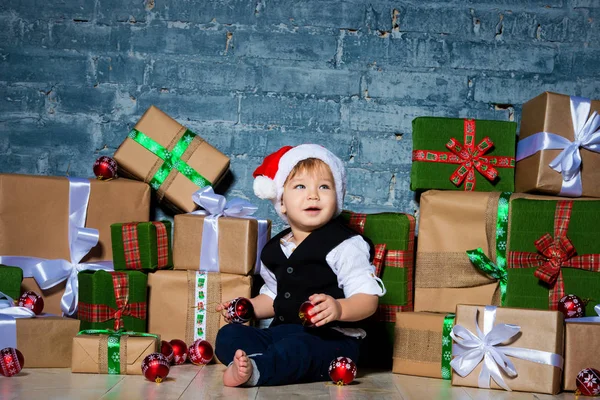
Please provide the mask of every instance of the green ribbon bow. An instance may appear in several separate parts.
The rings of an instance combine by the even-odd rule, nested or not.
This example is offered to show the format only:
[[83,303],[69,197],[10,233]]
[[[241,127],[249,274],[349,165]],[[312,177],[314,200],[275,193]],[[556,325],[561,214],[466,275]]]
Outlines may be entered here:
[[201,188],[212,184],[194,169],[181,159],[181,157],[197,135],[188,129],[176,144],[174,148],[170,151],[148,136],[134,128],[130,132],[128,136],[164,161],[150,181],[150,185],[156,190],[162,185],[172,169],[176,169],[193,183]]
[[106,329],[91,329],[89,330],[83,330],[78,333],[78,335],[101,335],[105,334],[108,335],[108,344],[107,348],[108,356],[108,374],[120,374],[120,338],[125,335],[143,337],[152,337],[159,341],[159,335],[121,330],[117,331]]

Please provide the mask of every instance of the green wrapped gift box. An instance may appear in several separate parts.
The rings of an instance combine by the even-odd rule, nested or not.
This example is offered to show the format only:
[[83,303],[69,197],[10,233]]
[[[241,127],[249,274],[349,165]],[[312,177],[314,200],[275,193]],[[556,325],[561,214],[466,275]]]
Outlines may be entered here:
[[78,318],[81,322],[80,330],[93,329],[111,329],[115,330],[123,329],[138,332],[146,332],[147,308],[147,275],[139,271],[118,271],[110,272],[101,270],[97,271],[86,270],[78,273],[79,289],[79,299]]
[[4,264],[0,264],[0,291],[15,300],[20,297],[20,289],[21,283],[23,279],[23,273],[21,268],[3,265]]
[[171,221],[164,221],[117,223],[111,225],[111,235],[113,254],[114,268],[116,271],[123,270],[140,270],[153,271],[161,269],[172,269],[173,265],[171,233]]
[[560,299],[567,294],[574,294],[587,301],[586,315],[595,315],[594,306],[600,302],[600,213],[600,201],[572,200],[538,200],[516,199],[511,202],[511,210],[508,237],[508,280],[505,306],[514,307],[556,310]]
[[372,241],[375,246],[375,258],[373,262],[377,269],[376,273],[382,280],[386,289],[386,294],[379,299],[379,308],[374,318],[380,323],[379,329],[370,334],[381,336],[376,340],[369,341],[375,347],[367,352],[372,354],[368,361],[391,366],[395,324],[397,311],[413,311],[414,263],[414,240],[415,218],[410,215],[399,213],[362,214],[344,211],[341,216],[354,229]]
[[516,128],[517,124],[512,122],[434,117],[419,117],[413,120],[413,146],[411,174],[411,190],[440,189],[474,191],[514,191],[514,179]]

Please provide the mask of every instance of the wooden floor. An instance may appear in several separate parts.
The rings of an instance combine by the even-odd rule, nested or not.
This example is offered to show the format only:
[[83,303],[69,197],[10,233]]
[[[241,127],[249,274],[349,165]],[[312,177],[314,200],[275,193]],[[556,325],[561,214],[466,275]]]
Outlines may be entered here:
[[223,365],[214,365],[199,367],[189,364],[172,367],[169,379],[159,384],[147,381],[143,376],[72,374],[69,369],[25,369],[18,375],[10,378],[0,377],[0,400],[17,400],[76,399],[80,400],[105,399],[142,399],[159,400],[180,399],[184,400],[201,399],[343,399],[417,399],[421,400],[446,399],[483,400],[490,399],[498,400],[503,399],[527,400],[576,399],[574,393],[563,393],[558,396],[457,387],[452,387],[448,381],[392,374],[391,372],[363,371],[352,385],[341,387],[326,382],[275,387],[243,388],[226,388],[221,384]]

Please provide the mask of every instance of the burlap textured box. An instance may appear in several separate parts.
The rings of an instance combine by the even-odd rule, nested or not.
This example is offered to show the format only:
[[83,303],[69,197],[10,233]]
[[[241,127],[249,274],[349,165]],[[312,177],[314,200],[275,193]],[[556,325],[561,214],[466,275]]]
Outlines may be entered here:
[[[257,246],[258,224],[256,219],[222,217],[218,218],[218,240],[219,272],[240,275],[248,275],[254,270],[257,253]],[[191,214],[180,214],[175,216],[173,255],[174,269],[187,270],[199,270],[202,245],[204,216]],[[271,221],[268,220],[267,240],[271,235]]]
[[[69,210],[69,183],[67,178],[9,174],[0,174],[0,256],[27,256],[48,259],[63,259],[70,260],[68,236]],[[99,229],[99,242],[82,261],[112,260],[110,224],[118,222],[127,221],[149,221],[150,189],[148,185],[141,182],[121,178],[109,181],[90,180],[91,190],[87,212],[86,227]],[[64,283],[42,292],[33,278],[24,278],[22,285],[22,291],[32,290],[44,296],[44,312],[61,315],[60,300],[64,291]]]
[[[525,103],[523,107],[520,128],[519,141],[542,131],[556,134],[572,141],[574,140],[574,129],[572,120],[569,95],[545,92]],[[538,192],[552,194],[558,194],[561,190],[563,178],[561,174],[553,169],[549,165],[562,150],[558,149],[550,149],[537,152],[531,156],[517,162],[515,173],[515,186],[516,192]],[[581,177],[582,181],[582,196],[600,197],[600,154],[583,148],[579,148],[582,161]],[[600,100],[592,100],[590,113],[595,111],[600,112]]]
[[[114,154],[114,159],[119,163],[119,174],[151,183],[154,178],[165,162],[164,160],[128,136]],[[175,153],[185,135],[189,136],[190,131],[156,107],[152,105],[138,121],[134,128],[157,143],[171,155]],[[197,135],[189,143],[179,158],[214,186],[221,180],[229,167],[229,158],[216,149]],[[167,176],[157,189],[158,199],[177,212],[190,212],[196,209],[197,205],[192,201],[192,194],[199,189],[198,185],[181,173],[173,163],[169,163],[170,167],[166,169]]]
[[563,386],[564,390],[569,391],[574,391],[577,389],[576,382],[576,376],[583,368],[594,368],[600,371],[600,322],[591,323],[573,322],[569,322],[565,324],[565,360]]

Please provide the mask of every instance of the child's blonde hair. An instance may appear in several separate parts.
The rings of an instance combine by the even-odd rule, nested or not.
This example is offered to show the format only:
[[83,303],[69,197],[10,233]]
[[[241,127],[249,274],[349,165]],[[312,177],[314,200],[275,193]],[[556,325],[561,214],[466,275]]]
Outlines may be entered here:
[[[320,171],[325,172],[332,174],[331,170],[328,164],[320,159],[316,158],[308,158],[300,161],[294,166],[288,175],[284,183],[284,186],[299,173],[304,172],[309,174],[313,174]],[[335,187],[335,182],[333,182],[333,183]]]

